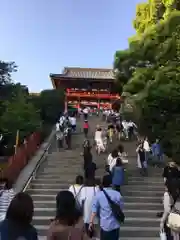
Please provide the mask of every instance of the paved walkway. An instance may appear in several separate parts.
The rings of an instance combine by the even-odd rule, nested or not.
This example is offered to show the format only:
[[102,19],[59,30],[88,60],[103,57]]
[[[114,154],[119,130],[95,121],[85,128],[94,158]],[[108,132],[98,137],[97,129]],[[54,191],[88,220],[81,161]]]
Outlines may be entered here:
[[[135,147],[135,143],[126,142],[124,145],[129,154],[129,184],[123,187],[123,193],[125,204],[124,212],[126,217],[125,223],[120,230],[121,240],[154,240],[159,239],[159,221],[156,217],[156,212],[162,209],[160,201],[163,194],[163,187],[162,180],[160,176],[160,172],[151,170],[148,177],[144,178],[140,177],[136,168]],[[64,150],[61,152],[56,153],[55,143],[52,145],[48,157],[39,170],[36,178],[32,183],[28,191],[31,195],[34,201],[35,211],[33,223],[38,230],[39,236],[44,240],[50,221],[50,219],[54,217],[55,211],[55,198],[57,193],[62,189],[66,189],[74,182],[75,176],[82,173],[82,157],[79,155],[82,150],[82,144],[84,139],[82,134],[78,134],[73,136],[72,150]],[[93,152],[94,160],[98,165],[97,177],[102,177],[104,174],[104,166],[107,155],[98,156]],[[96,118],[91,118],[90,125],[92,132],[100,121]],[[114,147],[116,144],[112,144],[110,148]]]

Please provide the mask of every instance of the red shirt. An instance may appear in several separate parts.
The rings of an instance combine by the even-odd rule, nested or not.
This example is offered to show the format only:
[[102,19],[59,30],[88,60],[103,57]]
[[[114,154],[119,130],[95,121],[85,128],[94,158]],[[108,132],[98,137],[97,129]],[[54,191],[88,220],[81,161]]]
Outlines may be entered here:
[[88,123],[84,123],[83,128],[85,129],[89,128],[89,124]]

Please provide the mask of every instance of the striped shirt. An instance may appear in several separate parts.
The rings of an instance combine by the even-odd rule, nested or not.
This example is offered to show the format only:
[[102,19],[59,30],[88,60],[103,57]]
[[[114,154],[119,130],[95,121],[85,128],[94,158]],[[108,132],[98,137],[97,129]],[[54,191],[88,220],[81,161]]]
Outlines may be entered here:
[[0,218],[4,217],[10,204],[12,199],[14,198],[15,194],[14,190],[12,189],[8,189],[10,190],[2,190],[0,193]]

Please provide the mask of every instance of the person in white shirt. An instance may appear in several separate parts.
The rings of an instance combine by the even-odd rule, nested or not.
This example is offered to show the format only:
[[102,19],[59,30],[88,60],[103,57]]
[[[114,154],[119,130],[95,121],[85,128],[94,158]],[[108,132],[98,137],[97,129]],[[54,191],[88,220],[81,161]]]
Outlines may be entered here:
[[118,154],[118,155],[121,159],[123,164],[128,164],[128,156],[127,152],[124,151],[124,146],[120,144],[120,146],[119,144],[117,148]]
[[143,148],[145,152],[145,156],[146,162],[147,164],[150,157],[150,152],[151,150],[149,142],[147,136],[144,140],[143,144]]
[[135,128],[137,128],[136,124],[130,120],[127,124],[128,126],[128,133],[129,139],[132,139],[133,136],[135,136],[135,130],[134,132]]
[[103,133],[102,128],[98,125],[96,129],[95,136],[94,141],[95,139],[97,153],[100,154],[102,150],[104,153],[105,149],[103,142]]
[[87,120],[89,111],[88,108],[84,108],[83,111],[84,116],[84,120]]
[[171,212],[172,208],[176,210],[175,212],[179,212],[180,210],[180,191],[179,180],[177,179],[170,179],[172,180],[167,180],[165,183],[165,190],[164,194],[163,199],[164,210],[160,221],[160,232],[165,231],[166,237],[166,239],[180,240],[180,233],[174,231],[167,226],[168,224],[168,217]]
[[83,219],[85,226],[85,228],[86,232],[89,237],[96,237],[97,233],[98,232],[94,229],[98,229],[98,218],[95,219],[94,224],[95,225],[93,230],[94,231],[90,233],[88,229],[89,229],[90,218],[91,216],[92,204],[93,200],[96,195],[97,192],[99,192],[99,188],[100,187],[96,186],[95,181],[94,179],[87,179],[83,188],[80,195],[81,203],[83,207]]
[[63,129],[60,125],[59,120],[56,124],[56,142],[57,150],[61,150],[59,149],[63,147],[63,135],[64,137],[63,133]]
[[63,116],[61,116],[59,120],[59,125],[62,127],[63,126],[65,121],[65,117]]
[[59,149],[63,148],[64,133],[64,130],[62,126],[57,126],[56,129],[56,138],[57,150],[61,150]]
[[56,124],[56,132],[58,132],[60,128],[60,125],[59,120]]
[[3,179],[5,180],[2,180],[1,185],[3,188],[0,192],[0,221],[3,221],[5,218],[7,210],[10,204],[12,199],[13,199],[15,195],[15,191],[14,191],[12,183],[7,179]]
[[126,139],[128,139],[128,124],[126,120],[124,120],[122,121],[123,131]]
[[81,206],[81,192],[84,186],[84,180],[83,176],[79,175],[76,178],[75,182],[77,183],[75,184],[74,184],[69,187],[69,191],[72,192],[72,193],[74,196],[76,200],[77,206],[79,209]]
[[117,149],[114,149],[108,156],[107,160],[107,164],[108,168],[107,166],[108,169],[107,170],[111,172],[113,168],[116,164],[116,161],[119,156],[118,153]]
[[71,118],[69,119],[71,124],[72,130],[74,132],[76,132],[76,120],[75,116],[71,116],[73,117],[69,117]]

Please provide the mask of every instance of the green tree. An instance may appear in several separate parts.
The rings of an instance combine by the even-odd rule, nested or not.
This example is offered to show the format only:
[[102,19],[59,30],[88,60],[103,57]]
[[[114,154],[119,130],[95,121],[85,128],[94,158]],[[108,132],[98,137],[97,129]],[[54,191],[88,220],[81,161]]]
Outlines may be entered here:
[[54,89],[50,90],[45,90],[41,92],[39,96],[30,96],[29,98],[31,103],[32,102],[33,103],[37,110],[39,110],[41,118],[44,124],[49,124],[51,125],[55,123],[58,119],[60,115],[64,110],[64,97],[65,97],[63,89]]
[[20,142],[23,142],[24,138],[25,138],[35,131],[41,127],[41,122],[40,117],[38,113],[32,104],[27,102],[26,98],[22,95],[19,95],[16,99],[16,100],[9,102],[7,100],[6,104],[5,102],[6,108],[5,112],[2,115],[0,119],[0,124],[1,132],[4,136],[6,138],[6,142],[8,142],[8,147],[12,150],[15,143],[16,136],[17,130],[19,130],[20,136]]
[[0,86],[4,84],[10,83],[12,81],[11,78],[11,74],[16,71],[17,71],[17,67],[15,63],[16,62],[5,62],[0,60]]
[[[123,91],[131,94],[130,98],[134,100],[135,108],[139,110],[138,115],[140,127],[143,134],[147,135],[152,139],[159,136],[163,141],[167,153],[177,159],[180,157],[180,129],[179,125],[180,121],[180,69],[179,65],[180,59],[180,9],[179,7],[180,1],[170,0],[150,0],[146,3],[144,3],[137,6],[136,18],[134,24],[137,33],[130,43],[129,48],[125,51],[116,51],[115,58],[114,67],[117,73],[117,81],[121,82],[123,87]],[[144,8],[144,12],[139,10]],[[125,82],[124,77],[126,77]],[[122,83],[121,78],[123,78]]]

